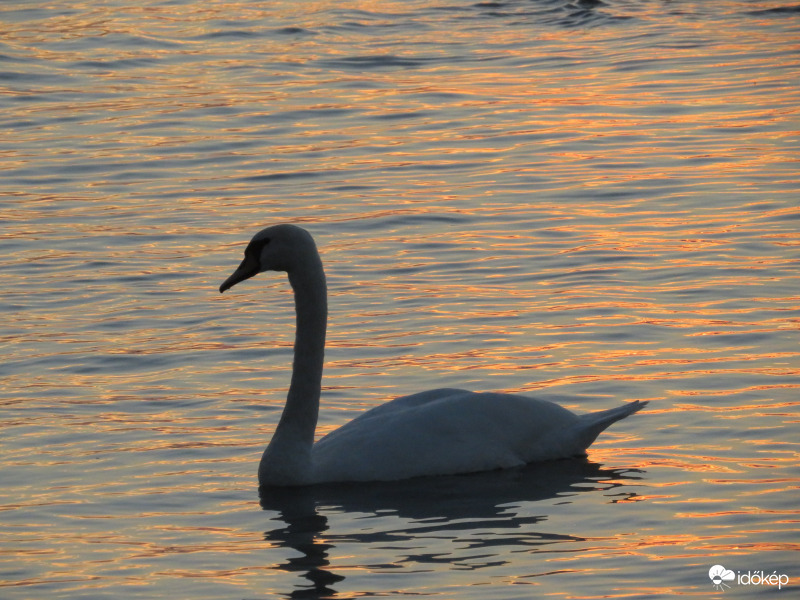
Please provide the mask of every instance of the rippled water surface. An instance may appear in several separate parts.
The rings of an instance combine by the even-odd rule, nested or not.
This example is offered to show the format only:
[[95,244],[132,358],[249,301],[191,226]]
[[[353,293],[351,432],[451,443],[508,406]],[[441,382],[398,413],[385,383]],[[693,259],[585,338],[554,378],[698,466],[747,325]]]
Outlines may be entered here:
[[[0,470],[0,596],[11,599],[368,597],[485,598],[736,597],[792,592],[800,576],[799,370],[800,7],[783,1],[569,1],[560,0],[352,2],[151,1],[4,2],[0,8],[0,147],[2,240]],[[245,242],[263,226],[294,222],[314,233],[327,268],[331,314],[319,434],[390,398],[438,386],[518,392],[552,399],[577,412],[605,409],[636,398],[651,401],[646,410],[613,426],[593,444],[588,458],[479,475],[257,495],[256,464],[274,429],[289,381],[294,318],[289,288],[282,276],[264,274],[221,297],[216,288],[239,262]],[[789,578],[781,587],[740,577],[756,570]],[[736,576],[715,587],[708,570],[717,563]]]

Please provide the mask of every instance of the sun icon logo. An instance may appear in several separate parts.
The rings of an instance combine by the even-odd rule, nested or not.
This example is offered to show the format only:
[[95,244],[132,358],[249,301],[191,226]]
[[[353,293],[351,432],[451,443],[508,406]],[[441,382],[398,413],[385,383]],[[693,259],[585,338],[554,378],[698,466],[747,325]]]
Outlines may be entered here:
[[725,591],[722,589],[731,587],[724,582],[734,580],[735,576],[734,571],[725,569],[722,565],[714,565],[709,570],[709,577],[711,580],[715,589],[719,591]]

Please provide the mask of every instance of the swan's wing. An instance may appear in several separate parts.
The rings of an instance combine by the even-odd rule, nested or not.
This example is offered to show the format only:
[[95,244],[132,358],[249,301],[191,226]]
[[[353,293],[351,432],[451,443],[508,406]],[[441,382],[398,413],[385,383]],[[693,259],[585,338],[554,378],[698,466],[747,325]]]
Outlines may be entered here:
[[372,409],[321,439],[313,446],[312,453],[316,481],[394,480],[417,476],[470,472],[512,467],[534,461],[569,456],[583,452],[576,434],[563,435],[579,425],[579,417],[556,404],[543,400],[508,394],[476,393],[452,389],[442,389],[406,396]]

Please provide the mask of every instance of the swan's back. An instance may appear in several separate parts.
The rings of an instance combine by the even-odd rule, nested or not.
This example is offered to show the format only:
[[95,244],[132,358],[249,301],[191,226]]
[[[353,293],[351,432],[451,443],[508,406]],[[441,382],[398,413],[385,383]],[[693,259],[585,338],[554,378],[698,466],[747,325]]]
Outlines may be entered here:
[[370,410],[318,441],[312,449],[313,477],[314,482],[396,480],[419,476],[464,473],[514,467],[532,462],[581,455],[601,431],[610,424],[641,408],[644,403],[633,402],[611,410],[579,416],[549,401],[511,394],[479,393],[456,389],[437,389],[399,398]]

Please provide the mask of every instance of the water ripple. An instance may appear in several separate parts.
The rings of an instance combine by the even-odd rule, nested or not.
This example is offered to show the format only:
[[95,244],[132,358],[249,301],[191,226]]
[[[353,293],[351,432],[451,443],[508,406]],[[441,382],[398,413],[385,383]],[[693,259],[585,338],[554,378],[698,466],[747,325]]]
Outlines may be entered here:
[[[795,573],[799,354],[797,118],[797,6],[764,1],[640,3],[561,0],[480,2],[208,3],[179,0],[145,6],[76,2],[68,7],[3,5],[0,77],[3,251],[2,457],[5,597],[188,596],[470,595],[515,598],[534,585],[538,595],[707,595],[709,566]],[[327,269],[331,317],[319,434],[332,430],[363,410],[396,395],[442,386],[533,393],[583,413],[634,398],[651,400],[649,409],[600,436],[586,460],[480,477],[260,499],[254,493],[255,464],[279,417],[289,380],[294,319],[292,300],[284,278],[266,273],[221,297],[217,291],[255,230],[283,220],[304,225],[318,241]]]

